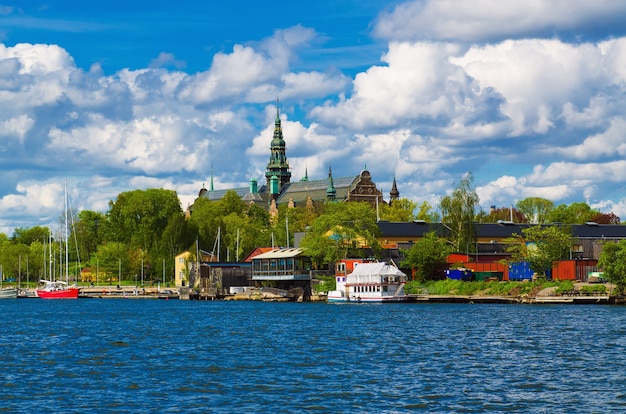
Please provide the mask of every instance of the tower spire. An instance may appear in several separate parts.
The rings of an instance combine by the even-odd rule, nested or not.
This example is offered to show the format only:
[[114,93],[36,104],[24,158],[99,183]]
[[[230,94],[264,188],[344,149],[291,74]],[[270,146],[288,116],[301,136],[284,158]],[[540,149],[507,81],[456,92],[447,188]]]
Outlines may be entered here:
[[334,186],[332,175],[332,170],[330,166],[329,165],[328,180],[328,186],[326,192],[326,196],[328,201],[335,201],[336,199],[336,190]]
[[390,190],[390,204],[397,200],[399,198],[399,194],[400,194],[397,188],[396,181],[396,177],[394,176],[391,192]]
[[274,176],[278,177],[279,193],[284,185],[290,182],[291,175],[290,168],[286,155],[286,146],[283,137],[279,108],[279,102],[277,96],[276,105],[276,116],[273,137],[270,147],[270,159],[266,168],[265,174],[267,183],[267,187],[269,190],[271,179]]

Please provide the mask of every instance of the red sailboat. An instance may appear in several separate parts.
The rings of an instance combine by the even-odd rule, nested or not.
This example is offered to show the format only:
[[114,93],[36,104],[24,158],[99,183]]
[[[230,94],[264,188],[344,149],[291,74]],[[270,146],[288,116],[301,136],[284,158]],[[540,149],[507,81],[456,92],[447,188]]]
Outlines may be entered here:
[[[39,298],[46,299],[77,299],[79,294],[80,289],[76,286],[69,286],[67,282],[62,281],[40,280],[40,286],[36,290],[36,294]],[[68,220],[67,213],[68,209],[67,202],[67,183],[65,183],[65,238],[66,242],[65,251],[65,276],[68,281],[69,258],[68,245]],[[50,275],[52,280],[52,266],[51,264]]]
[[80,289],[75,286],[68,286],[67,282],[57,281],[49,281],[41,280],[42,286],[36,290],[36,293],[39,298],[46,299],[77,299],[79,294]]

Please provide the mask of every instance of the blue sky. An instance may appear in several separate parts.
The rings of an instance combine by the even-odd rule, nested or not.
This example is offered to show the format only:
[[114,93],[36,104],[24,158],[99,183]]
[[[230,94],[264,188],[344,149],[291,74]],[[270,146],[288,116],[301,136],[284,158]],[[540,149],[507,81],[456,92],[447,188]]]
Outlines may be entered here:
[[505,207],[531,195],[551,199],[557,204],[584,201],[603,212],[613,212],[626,220],[626,24],[626,5],[616,1],[559,0],[530,2],[518,0],[361,1],[345,0],[307,2],[279,1],[268,2],[134,1],[84,2],[70,1],[0,2],[0,223],[0,231],[10,235],[15,227],[54,225],[62,207],[63,182],[67,179],[73,208],[107,211],[109,201],[122,191],[155,187],[177,190],[185,209],[213,170],[215,188],[244,187],[251,178],[262,179],[269,155],[276,96],[280,96],[280,109],[293,177],[325,178],[330,165],[336,177],[357,175],[365,164],[386,198],[395,176],[402,197],[435,205],[468,170],[473,173],[482,208]]

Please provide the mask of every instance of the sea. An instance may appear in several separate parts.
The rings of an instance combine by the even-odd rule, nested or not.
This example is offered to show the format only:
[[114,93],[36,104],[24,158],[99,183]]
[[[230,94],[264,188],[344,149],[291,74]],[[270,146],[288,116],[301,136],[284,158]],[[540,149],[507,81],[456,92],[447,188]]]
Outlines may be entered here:
[[421,412],[434,413],[626,413],[626,306],[590,305],[400,304],[354,304],[108,299],[49,300],[21,299],[0,301],[0,412],[49,413],[169,413],[298,413],[302,412],[391,413]]

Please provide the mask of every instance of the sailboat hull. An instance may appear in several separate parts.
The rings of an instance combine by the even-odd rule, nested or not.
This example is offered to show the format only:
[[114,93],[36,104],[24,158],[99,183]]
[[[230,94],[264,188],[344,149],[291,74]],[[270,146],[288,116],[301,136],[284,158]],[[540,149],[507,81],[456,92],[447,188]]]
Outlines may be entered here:
[[79,289],[71,287],[70,288],[54,290],[38,289],[36,292],[37,296],[42,299],[77,299],[79,294]]

